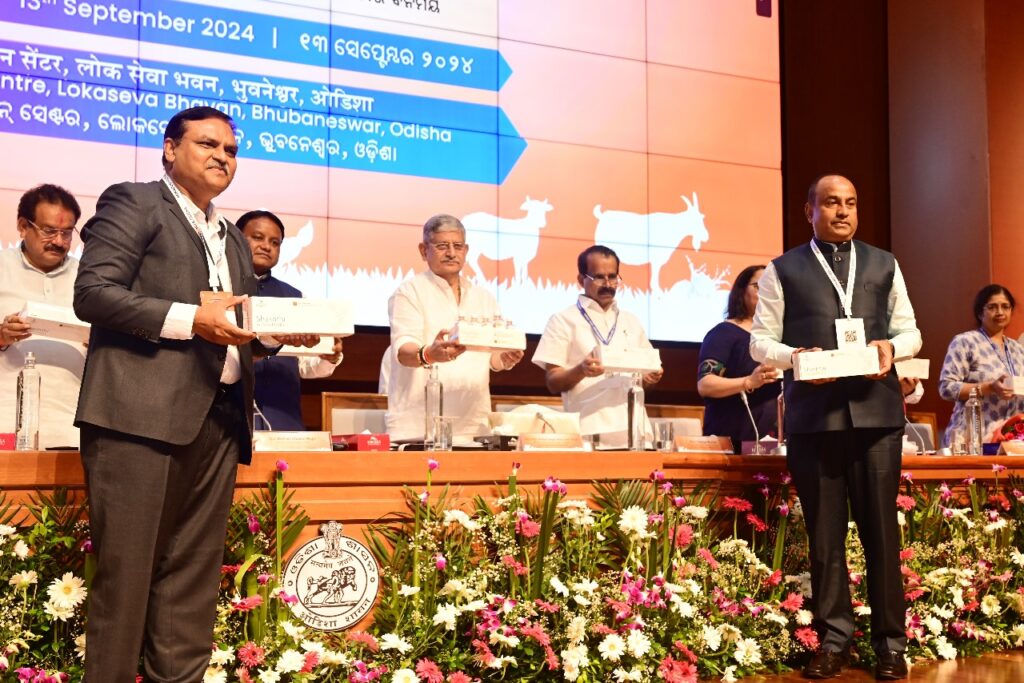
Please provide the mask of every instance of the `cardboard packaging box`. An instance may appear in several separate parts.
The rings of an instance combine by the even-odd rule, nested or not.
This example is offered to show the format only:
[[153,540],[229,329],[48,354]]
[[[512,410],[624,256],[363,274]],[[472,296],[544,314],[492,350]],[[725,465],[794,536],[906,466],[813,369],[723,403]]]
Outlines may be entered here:
[[878,351],[873,345],[860,348],[797,353],[794,357],[794,379],[798,381],[820,379],[826,379],[877,374],[879,372]]
[[243,303],[243,327],[259,335],[292,334],[318,334],[323,336],[340,337],[351,336],[354,332],[353,304],[350,300],[276,297],[250,297]]
[[638,372],[645,373],[654,372],[662,369],[660,350],[653,348],[613,349],[599,343],[597,347],[597,356],[605,370],[609,372],[625,372],[629,373]]
[[510,326],[499,320],[496,325],[495,321],[477,322],[461,320],[450,330],[449,339],[454,342],[461,344],[474,351],[489,351],[526,350],[526,340],[525,333],[521,330]]
[[386,433],[369,434],[363,433],[358,434],[338,434],[330,436],[335,450],[366,451],[386,451],[390,450],[390,436]]
[[19,315],[31,325],[31,333],[35,336],[40,336],[58,339],[83,344],[87,342],[90,334],[90,325],[77,318],[72,308],[43,303],[28,301]]

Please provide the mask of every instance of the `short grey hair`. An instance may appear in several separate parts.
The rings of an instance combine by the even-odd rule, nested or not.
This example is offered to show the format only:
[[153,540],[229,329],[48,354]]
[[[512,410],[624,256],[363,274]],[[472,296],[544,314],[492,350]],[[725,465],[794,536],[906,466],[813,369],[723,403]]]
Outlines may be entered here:
[[423,227],[423,243],[428,244],[432,235],[441,232],[456,230],[461,233],[463,241],[465,241],[466,233],[464,226],[460,220],[452,215],[444,214],[437,214],[428,219]]

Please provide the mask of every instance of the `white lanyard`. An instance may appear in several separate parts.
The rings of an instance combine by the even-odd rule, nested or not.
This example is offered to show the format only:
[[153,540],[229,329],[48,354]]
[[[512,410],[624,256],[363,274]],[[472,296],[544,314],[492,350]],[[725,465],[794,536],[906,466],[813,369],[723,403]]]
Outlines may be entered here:
[[849,262],[849,271],[845,293],[835,273],[825,260],[819,248],[813,239],[809,244],[819,263],[839,296],[844,315],[848,318],[852,318],[853,295],[856,270],[856,246],[851,243]]
[[215,257],[210,248],[203,231],[197,222],[191,209],[180,191],[169,177],[165,174],[163,181],[176,200],[182,212],[201,240],[204,250],[204,255],[207,261],[209,287],[215,291],[225,291],[220,277],[219,266],[226,252],[226,237],[220,240],[219,254]]

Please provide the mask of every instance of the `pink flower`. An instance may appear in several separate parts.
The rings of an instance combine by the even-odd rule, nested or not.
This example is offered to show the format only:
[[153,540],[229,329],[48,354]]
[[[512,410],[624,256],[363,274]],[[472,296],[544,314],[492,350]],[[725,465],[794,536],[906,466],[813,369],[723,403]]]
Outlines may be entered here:
[[250,641],[237,650],[237,656],[240,662],[247,667],[255,667],[259,666],[264,662],[265,656],[265,650],[254,643]]
[[663,481],[665,478],[664,472],[656,469],[651,472],[649,476],[651,480],[656,482],[659,481]]
[[788,517],[789,513],[790,513],[790,509],[787,503],[783,502],[777,508],[780,516],[784,517]]
[[677,548],[684,548],[690,545],[694,536],[692,527],[688,524],[683,524],[676,528],[674,541]]
[[447,560],[443,554],[437,553],[435,556],[435,565],[438,571],[443,571],[447,568]]
[[916,600],[921,597],[925,592],[921,589],[915,589],[910,591],[905,594],[905,598],[907,602],[911,602]]
[[544,601],[540,599],[536,599],[534,602],[540,610],[550,613],[557,613],[561,608],[556,604]]
[[516,476],[521,466],[521,462],[513,462],[512,465],[512,476]]
[[81,552],[89,554],[93,552],[93,545],[91,539],[87,539],[82,542],[80,548]]
[[901,480],[908,483],[913,481],[913,475],[911,471],[901,472]]
[[968,477],[962,480],[962,483],[969,486],[974,484],[976,480],[974,476],[968,476]]
[[896,504],[902,511],[908,511],[912,509],[916,506],[916,502],[912,497],[901,494],[896,496]]
[[425,505],[427,502],[429,498],[429,494],[427,491],[423,491],[419,496],[420,503]]
[[298,603],[298,599],[297,595],[287,593],[287,592],[282,591],[278,593],[277,598],[284,603],[289,605]]
[[780,602],[780,609],[795,612],[799,610],[803,607],[804,598],[800,593],[794,592],[790,592],[784,600]]
[[770,483],[770,478],[764,473],[759,472],[753,475],[753,480],[758,483],[765,484]]
[[525,565],[519,562],[511,555],[506,555],[501,558],[503,564],[513,570],[516,576],[520,576],[525,575],[528,571]]
[[940,495],[941,501],[946,501],[950,499],[953,495],[951,490],[946,482],[942,482],[937,489]]
[[667,656],[659,662],[658,671],[658,677],[669,683],[697,683],[697,670],[694,664],[673,659],[671,656]]
[[762,496],[766,498],[768,498],[770,494],[770,490],[768,486],[764,485],[758,489]]
[[992,465],[992,469],[995,474],[999,474],[1003,472],[1007,469],[1005,465],[999,464]]
[[284,460],[276,460],[276,470],[283,473],[283,472],[287,471],[289,467],[288,463]]
[[549,476],[542,484],[542,490],[548,493],[560,493],[564,495],[567,491],[567,487],[560,481]]
[[251,611],[263,603],[263,598],[259,595],[254,595],[244,598],[236,599],[231,602],[231,607],[232,611],[243,612]]
[[768,525],[755,514],[751,512],[748,512],[745,517],[747,521],[756,532],[763,532],[768,530]]
[[713,570],[719,568],[719,563],[715,559],[710,551],[706,548],[701,548],[697,550],[697,555],[704,559]]
[[794,632],[794,636],[807,650],[817,650],[819,645],[818,636],[815,630],[810,627],[800,627]]
[[747,512],[752,510],[752,504],[747,500],[742,498],[726,496],[723,501],[722,508],[728,510],[733,510],[739,512]]
[[260,532],[260,526],[258,518],[254,514],[250,513],[247,516],[247,525],[249,530],[252,534],[256,534]]
[[773,587],[777,586],[781,583],[783,576],[782,570],[780,569],[772,572],[763,582],[766,587]]
[[352,642],[358,643],[363,645],[373,652],[377,652],[379,649],[379,644],[375,637],[364,631],[354,631],[346,633],[346,639]]
[[792,482],[792,478],[791,474],[787,471],[782,473],[780,477],[780,481],[783,485],[787,485]]
[[911,559],[915,556],[915,552],[912,548],[908,548],[900,551],[899,556],[900,560],[903,561]]
[[447,679],[448,683],[472,683],[472,679],[464,673],[460,672],[454,672],[450,674]]
[[439,462],[435,459],[431,458],[427,460],[428,470],[432,472],[439,468]]
[[314,651],[307,651],[304,656],[304,662],[302,667],[299,672],[301,674],[307,674],[312,673],[313,669],[320,663],[320,656],[318,652]]
[[436,663],[429,659],[424,658],[418,661],[415,668],[416,673],[421,680],[427,681],[427,683],[443,683],[444,676]]
[[683,507],[687,505],[687,499],[681,495],[674,497],[672,502],[675,507]]
[[516,532],[526,538],[533,538],[540,534],[540,524],[530,518],[528,514],[524,512],[520,512],[516,524]]
[[265,585],[269,582],[272,577],[270,574],[266,573],[258,574],[257,581],[259,585]]
[[673,488],[673,484],[668,481],[664,481],[659,487],[662,493],[667,495],[671,492]]

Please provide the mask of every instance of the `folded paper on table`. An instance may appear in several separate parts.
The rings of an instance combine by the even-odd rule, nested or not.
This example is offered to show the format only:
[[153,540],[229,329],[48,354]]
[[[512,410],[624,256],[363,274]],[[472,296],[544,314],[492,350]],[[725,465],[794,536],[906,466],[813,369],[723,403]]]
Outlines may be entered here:
[[901,378],[914,378],[924,380],[929,378],[929,372],[930,360],[921,358],[913,358],[894,362],[895,368],[897,375]]
[[831,379],[852,376],[873,375],[879,373],[878,349],[872,345],[863,347],[834,350],[802,352],[794,355],[794,379],[798,381],[821,379]]
[[243,328],[259,335],[292,334],[324,335],[334,337],[351,336],[354,332],[353,304],[350,300],[277,297],[249,297],[243,304]]
[[72,308],[37,302],[28,301],[19,314],[31,327],[32,336],[46,337],[85,344],[88,340],[91,326],[77,318]]
[[653,348],[629,348],[625,349],[613,348],[600,344],[596,346],[597,357],[604,369],[609,372],[637,372],[646,373],[660,371],[662,367],[659,349]]
[[285,452],[332,451],[331,438],[327,432],[317,431],[266,431],[258,430],[253,432],[253,447],[255,452],[269,452],[280,451]]

